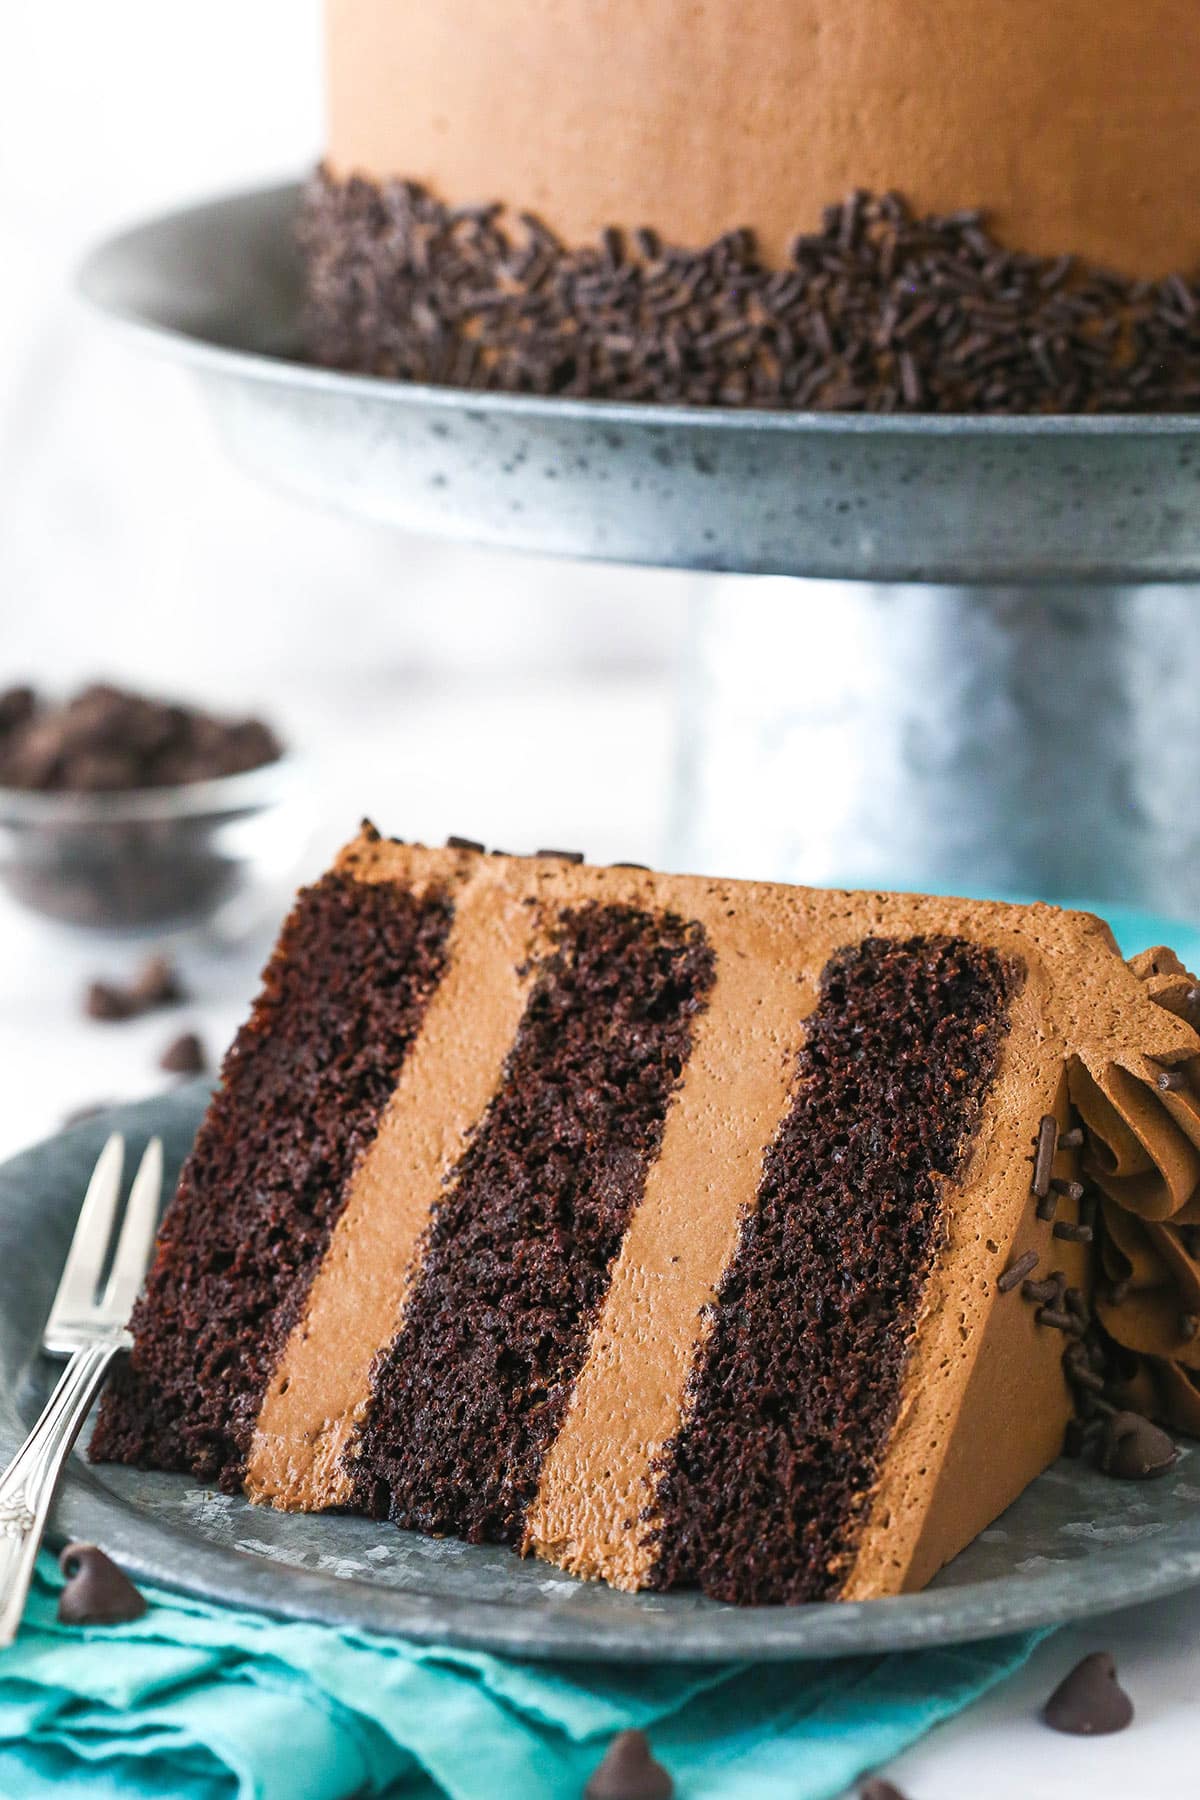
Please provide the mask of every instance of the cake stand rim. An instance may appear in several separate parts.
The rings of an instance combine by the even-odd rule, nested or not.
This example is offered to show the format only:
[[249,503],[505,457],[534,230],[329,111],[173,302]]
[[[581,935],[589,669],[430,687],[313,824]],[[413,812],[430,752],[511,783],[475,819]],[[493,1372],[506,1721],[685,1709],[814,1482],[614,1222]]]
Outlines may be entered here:
[[392,404],[457,412],[479,411],[521,417],[716,432],[857,437],[1097,439],[1200,436],[1200,412],[1068,414],[886,413],[709,406],[527,394],[414,382],[319,366],[298,356],[224,343],[159,318],[131,298],[121,299],[109,291],[116,265],[132,250],[151,245],[163,234],[245,205],[296,204],[305,184],[295,179],[233,189],[157,211],[96,239],[77,262],[71,286],[77,298],[97,317],[176,360],[283,386],[304,386],[332,392],[368,392]]

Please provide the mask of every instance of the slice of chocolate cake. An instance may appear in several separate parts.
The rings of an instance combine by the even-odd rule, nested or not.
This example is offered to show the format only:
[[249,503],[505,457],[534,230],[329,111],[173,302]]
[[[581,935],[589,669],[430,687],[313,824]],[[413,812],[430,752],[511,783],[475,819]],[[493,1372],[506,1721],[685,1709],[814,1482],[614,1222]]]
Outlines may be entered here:
[[1192,984],[1167,951],[1128,966],[1100,920],[1051,908],[801,889],[586,866],[559,852],[524,858],[404,846],[367,829],[298,901],[185,1169],[137,1315],[132,1359],[106,1396],[92,1455],[190,1472],[284,1509],[354,1508],[417,1530],[509,1545],[627,1589],[692,1585],[736,1603],[872,1597],[920,1587],[1073,1439],[1100,1456],[1109,1419],[1139,1391],[1160,1414],[1197,1368],[1190,1224],[1200,1225],[1200,1104],[1193,1092]]

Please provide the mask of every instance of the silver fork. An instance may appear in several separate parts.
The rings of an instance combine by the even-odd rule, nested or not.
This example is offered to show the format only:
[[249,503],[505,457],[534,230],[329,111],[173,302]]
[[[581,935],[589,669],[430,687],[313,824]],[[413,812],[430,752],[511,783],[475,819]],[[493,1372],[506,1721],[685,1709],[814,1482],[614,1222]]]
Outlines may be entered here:
[[112,1134],[95,1164],[42,1341],[42,1351],[53,1357],[69,1356],[67,1368],[33,1429],[0,1479],[0,1646],[8,1645],[16,1636],[30,1586],[36,1555],[61,1471],[82,1424],[116,1357],[132,1345],[126,1324],[142,1284],[154,1239],[162,1181],[162,1147],[158,1137],[149,1142],[134,1179],[108,1279],[101,1294],[99,1287],[120,1194],[125,1149],[122,1135]]

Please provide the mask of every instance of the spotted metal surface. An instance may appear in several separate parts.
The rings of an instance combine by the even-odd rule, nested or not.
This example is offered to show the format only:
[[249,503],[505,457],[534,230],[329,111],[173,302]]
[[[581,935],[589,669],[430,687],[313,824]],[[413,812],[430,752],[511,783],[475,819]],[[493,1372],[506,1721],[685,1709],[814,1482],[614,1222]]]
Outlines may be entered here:
[[691,568],[893,581],[1186,580],[1200,575],[1200,417],[1040,418],[874,417],[649,406],[484,395],[320,371],[298,359],[299,264],[293,236],[299,189],[291,185],[239,194],[164,216],[114,238],[91,254],[80,274],[81,291],[102,313],[194,370],[232,455],[248,470],[313,501],[420,532],[564,555]]

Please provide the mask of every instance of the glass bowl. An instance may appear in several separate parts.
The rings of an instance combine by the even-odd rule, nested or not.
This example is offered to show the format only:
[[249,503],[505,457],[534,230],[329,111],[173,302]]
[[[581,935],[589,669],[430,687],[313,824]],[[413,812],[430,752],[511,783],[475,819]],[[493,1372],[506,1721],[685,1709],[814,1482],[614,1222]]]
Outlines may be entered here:
[[60,923],[109,932],[135,934],[201,925],[246,900],[253,890],[284,878],[294,865],[302,835],[300,761],[289,754],[247,772],[182,785],[124,792],[46,792],[0,788],[0,886],[21,906]]

